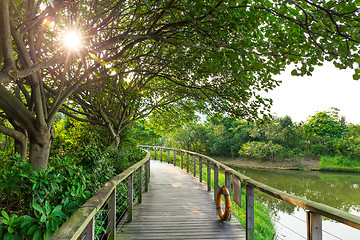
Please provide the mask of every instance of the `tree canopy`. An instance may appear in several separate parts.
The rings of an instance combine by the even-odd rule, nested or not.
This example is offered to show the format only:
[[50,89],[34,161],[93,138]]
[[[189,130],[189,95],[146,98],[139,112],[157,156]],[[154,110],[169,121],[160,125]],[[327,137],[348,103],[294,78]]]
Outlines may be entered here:
[[[128,102],[134,110],[135,116],[140,116],[145,106],[162,107],[161,99],[165,99],[164,105],[183,100],[198,102],[207,109],[242,116],[258,116],[267,115],[272,100],[262,98],[259,94],[260,89],[267,91],[280,84],[271,77],[283,71],[291,62],[296,64],[293,75],[311,74],[314,65],[320,65],[324,60],[331,61],[339,68],[355,68],[354,79],[360,79],[358,46],[359,40],[359,9],[355,1],[290,0],[286,1],[254,1],[248,0],[230,1],[224,0],[212,1],[169,0],[159,1],[135,0],[95,0],[67,1],[59,0],[1,0],[0,5],[0,117],[6,121],[0,127],[0,131],[16,139],[24,157],[29,141],[29,158],[36,168],[46,168],[51,141],[54,135],[53,126],[57,113],[65,104],[80,112],[88,111],[85,106],[98,106],[92,109],[98,117],[102,114],[100,106],[108,106],[109,99],[122,101],[118,96],[111,97],[110,92],[125,96],[130,90],[137,100]],[[64,39],[70,31],[80,38],[77,47],[64,44]],[[100,121],[106,125],[105,118],[95,117]],[[74,36],[66,42],[76,42]],[[110,108],[117,108],[119,104],[113,104]],[[86,102],[82,106],[78,100]]]

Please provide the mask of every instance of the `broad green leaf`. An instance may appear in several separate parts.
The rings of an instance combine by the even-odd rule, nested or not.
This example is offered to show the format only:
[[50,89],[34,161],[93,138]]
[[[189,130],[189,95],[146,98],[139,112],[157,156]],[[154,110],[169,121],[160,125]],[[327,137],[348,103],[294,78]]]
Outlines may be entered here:
[[44,214],[45,216],[46,214],[46,213],[44,209],[40,206],[38,204],[34,204],[32,205],[34,209]]
[[1,213],[5,219],[9,220],[9,216],[5,211],[1,211]]

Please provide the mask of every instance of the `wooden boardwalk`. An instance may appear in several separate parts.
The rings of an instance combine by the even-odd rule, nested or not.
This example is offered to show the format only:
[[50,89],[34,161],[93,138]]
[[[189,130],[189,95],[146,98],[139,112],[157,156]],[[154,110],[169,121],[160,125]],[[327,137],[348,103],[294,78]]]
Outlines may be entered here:
[[151,178],[148,192],[144,193],[142,203],[135,206],[133,221],[124,225],[118,229],[116,239],[246,239],[245,229],[240,224],[234,216],[228,223],[221,222],[217,216],[215,204],[213,200],[213,192],[208,192],[205,184],[199,183],[197,178],[195,178],[189,173],[179,168],[167,163],[156,161],[151,161]]

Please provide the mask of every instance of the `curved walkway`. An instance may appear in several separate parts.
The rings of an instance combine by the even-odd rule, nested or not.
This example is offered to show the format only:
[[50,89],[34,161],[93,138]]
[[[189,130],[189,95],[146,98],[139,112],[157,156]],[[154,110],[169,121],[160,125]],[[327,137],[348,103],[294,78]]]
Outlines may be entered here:
[[127,223],[117,230],[117,235],[116,239],[246,239],[245,229],[240,224],[234,216],[228,223],[221,222],[217,216],[215,204],[213,200],[213,192],[208,192],[205,183],[198,183],[198,178],[194,178],[191,174],[181,169],[170,164],[158,161],[151,161],[151,173],[149,191],[143,194],[143,202],[135,207],[133,218],[133,222]]

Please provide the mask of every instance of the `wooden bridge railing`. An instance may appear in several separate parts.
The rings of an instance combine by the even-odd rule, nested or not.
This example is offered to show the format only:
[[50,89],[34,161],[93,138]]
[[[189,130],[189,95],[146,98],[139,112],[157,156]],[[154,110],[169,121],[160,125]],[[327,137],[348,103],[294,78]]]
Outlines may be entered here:
[[[160,160],[162,161],[163,151],[174,152],[174,158],[173,162],[176,166],[176,157],[177,151],[181,156],[180,168],[185,168],[184,164],[186,164],[187,173],[189,170],[189,160],[192,156],[193,160],[194,177],[196,175],[197,169],[196,168],[198,164],[199,177],[199,181],[202,182],[202,167],[203,163],[206,163],[207,169],[207,187],[210,192],[211,188],[211,167],[213,167],[214,177],[214,201],[216,198],[216,193],[219,186],[219,168],[224,170],[225,174],[225,185],[231,193],[231,187],[233,184],[233,190],[231,194],[234,201],[241,207],[241,182],[245,183],[246,197],[246,240],[254,240],[254,188],[266,194],[300,207],[307,210],[307,239],[312,240],[318,240],[322,239],[322,216],[324,216],[360,230],[360,217],[354,215],[346,212],[326,205],[300,198],[271,187],[254,180],[207,156],[193,152],[179,149],[156,146],[151,146],[141,145],[140,147],[154,150],[154,159],[156,160],[158,151],[160,151]],[[168,154],[168,163],[170,163],[170,154]],[[184,155],[186,155],[186,162],[184,163]],[[199,164],[195,163],[198,158]]]
[[[138,202],[140,203],[142,199],[142,194],[143,190],[148,191],[148,187],[150,175],[150,152],[147,151],[146,157],[109,181],[102,187],[63,224],[50,238],[50,240],[75,239],[81,238],[82,239],[90,240],[94,239],[95,221],[95,214],[108,202],[107,215],[106,239],[115,240],[116,234],[116,222],[117,224],[116,215],[116,186],[127,179],[127,221],[132,221],[133,201],[133,196],[134,192],[133,183],[134,183],[133,178],[137,170],[139,182],[138,190]],[[144,166],[145,168],[145,178],[144,189],[142,178]]]

